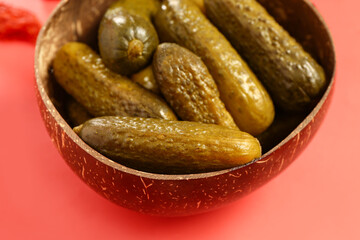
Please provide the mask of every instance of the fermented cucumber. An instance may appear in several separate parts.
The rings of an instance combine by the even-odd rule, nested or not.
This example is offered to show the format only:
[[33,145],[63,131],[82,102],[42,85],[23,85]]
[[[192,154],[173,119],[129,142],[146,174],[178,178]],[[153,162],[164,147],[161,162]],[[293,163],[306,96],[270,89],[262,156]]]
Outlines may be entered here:
[[247,133],[217,125],[183,121],[168,121],[160,119],[119,117],[101,117],[90,120],[79,126],[74,128],[74,131],[90,146],[105,156],[126,166],[143,171],[168,174],[176,174],[206,172],[219,170],[239,166],[247,163],[261,156],[261,148],[258,140]]
[[269,95],[266,90],[247,65],[241,58],[229,42],[206,17],[192,0],[163,0],[160,9],[155,16],[155,25],[161,40],[174,42],[185,47],[201,57],[215,81],[220,93],[220,97],[233,118],[238,127],[242,130],[254,135],[259,134],[268,128],[274,118],[274,105]]
[[163,95],[169,104],[175,112],[182,120],[216,124],[233,128],[237,127],[232,117],[226,109],[224,104],[220,99],[218,90],[216,85],[206,66],[200,58],[190,51],[174,43],[164,43],[159,45],[155,53],[153,63],[154,73]]
[[58,83],[65,89],[67,93],[74,97],[78,102],[84,106],[91,115],[96,116],[116,115],[125,116],[150,117],[172,120],[178,119],[164,100],[123,76],[116,74],[105,67],[100,56],[85,44],[77,42],[69,42],[62,47],[57,53],[53,62],[53,68],[55,77]]
[[267,88],[276,104],[285,110],[296,111],[301,111],[309,109],[314,105],[323,92],[326,86],[326,80],[324,70],[302,47],[293,37],[277,23],[257,1],[253,0],[205,0],[206,14],[217,27],[224,33],[241,55],[248,63],[258,77],[264,84]]
[[100,23],[98,34],[98,42],[100,54],[106,66],[115,72],[124,75],[131,75],[146,67],[151,62],[152,56],[159,42],[158,36],[156,31],[150,20],[151,14],[154,14],[152,8],[156,9],[153,1],[135,0],[122,0],[112,5],[105,13]]

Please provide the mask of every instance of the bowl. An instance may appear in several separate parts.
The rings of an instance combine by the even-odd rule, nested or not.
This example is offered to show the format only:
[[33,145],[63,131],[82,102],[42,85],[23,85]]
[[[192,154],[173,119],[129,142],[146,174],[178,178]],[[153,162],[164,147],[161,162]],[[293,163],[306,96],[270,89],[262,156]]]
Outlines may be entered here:
[[52,59],[59,48],[68,41],[81,41],[95,47],[97,28],[101,17],[113,0],[92,1],[78,0],[62,0],[41,30],[36,44],[35,67],[37,98],[40,112],[47,130],[52,140],[62,157],[70,167],[88,186],[107,199],[123,207],[139,212],[153,215],[166,216],[181,216],[202,213],[221,207],[242,197],[261,187],[286,169],[306,147],[320,126],[328,109],[333,90],[335,67],[335,53],[331,36],[322,18],[312,4],[306,0],[258,0],[276,19],[281,24],[302,44],[305,49],[313,55],[324,68],[327,76],[328,86],[322,97],[312,111],[308,113],[294,128],[289,130],[283,138],[274,143],[271,147],[261,158],[243,166],[215,172],[183,175],[175,175],[153,174],[132,169],[108,159],[91,148],[86,144],[75,134],[62,113],[62,105],[65,95],[63,91],[56,83],[52,77],[51,70]]

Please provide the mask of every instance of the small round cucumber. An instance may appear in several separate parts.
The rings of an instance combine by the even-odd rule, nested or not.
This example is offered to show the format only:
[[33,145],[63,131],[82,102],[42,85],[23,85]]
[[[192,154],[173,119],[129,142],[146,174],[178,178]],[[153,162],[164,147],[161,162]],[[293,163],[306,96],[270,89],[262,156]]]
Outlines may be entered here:
[[131,12],[120,6],[115,6],[108,9],[100,23],[98,35],[98,41],[100,53],[106,66],[115,72],[124,75],[129,75],[137,72],[148,65],[159,42],[156,30],[150,21],[141,15],[138,15]]

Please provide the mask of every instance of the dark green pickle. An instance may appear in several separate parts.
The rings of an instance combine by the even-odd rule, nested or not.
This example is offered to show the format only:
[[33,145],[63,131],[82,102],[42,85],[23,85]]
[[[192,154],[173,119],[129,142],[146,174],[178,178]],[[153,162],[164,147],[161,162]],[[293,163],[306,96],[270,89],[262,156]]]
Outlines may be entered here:
[[90,146],[107,157],[124,165],[135,169],[149,172],[169,174],[178,174],[207,172],[231,168],[245,164],[261,156],[261,147],[257,139],[247,133],[217,125],[183,121],[168,121],[160,119],[119,117],[101,117],[90,120],[79,126],[74,128],[74,131]]
[[270,93],[275,103],[283,109],[290,111],[304,111],[310,109],[317,101],[323,92],[326,86],[326,80],[324,70],[302,47],[293,37],[276,22],[258,2],[254,0],[205,0],[205,5],[206,13],[210,20],[220,29],[246,61],[258,77],[264,84]]
[[[159,42],[158,36],[156,31],[150,20],[151,11],[139,11],[142,9],[147,9],[147,8],[143,1],[136,0],[133,4],[128,1],[121,1],[114,4],[107,10],[100,23],[98,34],[98,42],[100,54],[106,66],[115,72],[124,75],[130,75],[135,73],[147,66],[150,62],[153,54]],[[143,5],[136,5],[136,3],[141,4]]]

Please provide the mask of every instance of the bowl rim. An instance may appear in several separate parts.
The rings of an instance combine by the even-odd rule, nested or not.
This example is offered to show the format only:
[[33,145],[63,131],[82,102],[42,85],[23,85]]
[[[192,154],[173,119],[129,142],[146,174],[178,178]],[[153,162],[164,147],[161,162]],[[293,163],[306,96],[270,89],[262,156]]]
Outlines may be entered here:
[[201,179],[214,177],[232,172],[248,166],[260,161],[275,152],[304,129],[313,119],[318,113],[327,99],[333,87],[337,68],[336,59],[336,54],[334,42],[330,31],[326,23],[314,4],[309,1],[311,0],[303,0],[312,10],[316,15],[317,18],[321,21],[330,40],[330,46],[334,54],[334,68],[331,75],[329,77],[330,81],[325,92],[315,107],[297,127],[285,138],[279,143],[260,157],[246,164],[228,169],[204,173],[186,174],[165,174],[151,173],[142,171],[127,167],[108,158],[98,152],[85,143],[73,130],[60,114],[47,94],[39,73],[39,66],[40,44],[47,29],[51,21],[65,4],[69,3],[69,0],[61,0],[50,15],[42,27],[38,35],[35,48],[34,63],[36,88],[44,105],[49,114],[51,114],[55,121],[75,144],[76,144],[96,160],[107,166],[108,166],[122,172],[140,177],[157,180],[170,180],[175,181],[180,180]]

